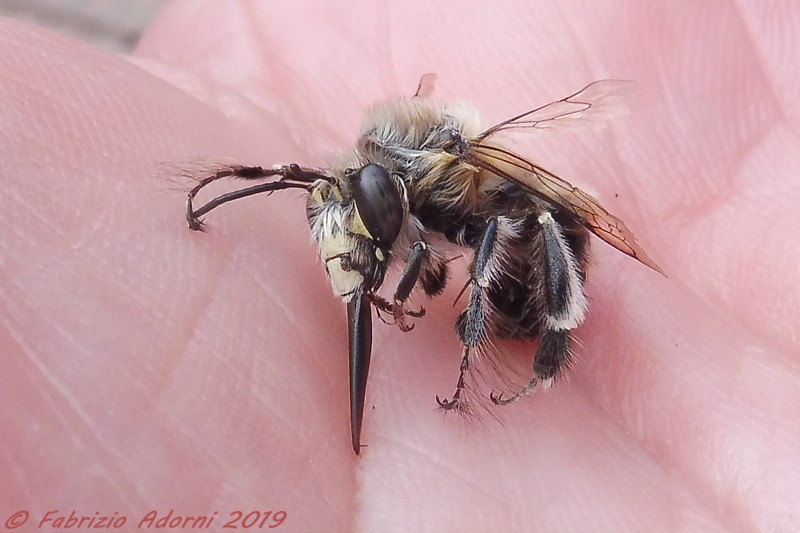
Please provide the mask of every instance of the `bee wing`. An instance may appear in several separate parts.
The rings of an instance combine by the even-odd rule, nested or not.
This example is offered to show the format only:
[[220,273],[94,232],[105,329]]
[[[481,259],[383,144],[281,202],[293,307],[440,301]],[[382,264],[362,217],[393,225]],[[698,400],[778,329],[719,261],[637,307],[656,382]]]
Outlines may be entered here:
[[434,73],[426,73],[421,76],[416,92],[415,91],[414,97],[423,98],[427,98],[431,96],[435,88],[435,83],[438,76]]
[[661,269],[637,242],[634,234],[623,221],[610,213],[592,196],[545,169],[500,146],[488,143],[472,141],[468,143],[467,156],[470,163],[492,174],[519,185],[534,195],[558,207],[601,239],[622,252],[665,276]]
[[511,129],[567,129],[584,127],[588,125],[598,126],[610,118],[629,112],[629,104],[635,94],[636,85],[633,81],[607,79],[593,82],[581,90],[562,99],[518,115],[493,126],[479,135],[475,140],[483,140],[499,132]]

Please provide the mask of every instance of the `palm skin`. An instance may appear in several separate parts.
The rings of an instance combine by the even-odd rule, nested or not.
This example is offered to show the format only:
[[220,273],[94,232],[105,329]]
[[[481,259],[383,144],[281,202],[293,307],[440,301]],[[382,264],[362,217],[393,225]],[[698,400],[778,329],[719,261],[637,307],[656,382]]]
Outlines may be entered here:
[[[652,7],[637,2],[498,5],[418,4],[334,7],[175,1],[168,5],[131,58],[113,57],[13,22],[2,21],[0,142],[4,201],[0,282],[3,290],[0,497],[2,518],[27,508],[34,517],[52,509],[126,514],[130,526],[151,509],[192,514],[251,510],[286,510],[285,530],[565,530],[630,531],[793,530],[799,527],[794,499],[800,478],[796,452],[800,445],[796,264],[798,111],[795,25],[800,9],[681,3]],[[420,73],[437,72],[436,98],[473,102],[489,123],[563,96],[600,77],[635,79],[642,94],[632,113],[603,132],[521,139],[512,147],[589,191],[629,224],[670,276],[663,278],[594,239],[588,286],[590,309],[574,368],[555,387],[502,410],[501,423],[441,417],[433,397],[451,392],[459,359],[452,301],[466,274],[457,270],[445,296],[425,304],[428,313],[409,334],[377,323],[361,458],[353,456],[348,435],[346,332],[343,305],[332,297],[306,228],[300,193],[245,200],[210,216],[208,234],[190,233],[181,222],[183,195],[169,190],[169,168],[219,161],[324,165],[355,140],[363,108],[382,97],[413,92]],[[533,352],[532,344],[511,347],[519,357]]]

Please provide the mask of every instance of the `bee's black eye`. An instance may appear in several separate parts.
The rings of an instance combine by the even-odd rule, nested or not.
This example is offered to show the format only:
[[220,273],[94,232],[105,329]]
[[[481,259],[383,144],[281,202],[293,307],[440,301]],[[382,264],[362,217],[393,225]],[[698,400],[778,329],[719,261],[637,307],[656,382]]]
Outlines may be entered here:
[[374,240],[383,245],[390,245],[394,242],[401,230],[404,212],[400,195],[387,170],[378,164],[367,164],[351,177],[353,196],[358,213],[364,225]]

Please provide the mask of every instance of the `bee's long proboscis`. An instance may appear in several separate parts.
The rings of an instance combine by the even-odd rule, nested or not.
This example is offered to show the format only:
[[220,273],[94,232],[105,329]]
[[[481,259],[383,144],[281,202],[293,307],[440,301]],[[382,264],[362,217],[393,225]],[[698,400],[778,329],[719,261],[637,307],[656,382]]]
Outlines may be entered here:
[[349,347],[350,393],[351,435],[353,449],[358,456],[360,452],[360,440],[368,375],[371,357],[372,341],[372,306],[368,296],[362,289],[357,292],[347,304]]

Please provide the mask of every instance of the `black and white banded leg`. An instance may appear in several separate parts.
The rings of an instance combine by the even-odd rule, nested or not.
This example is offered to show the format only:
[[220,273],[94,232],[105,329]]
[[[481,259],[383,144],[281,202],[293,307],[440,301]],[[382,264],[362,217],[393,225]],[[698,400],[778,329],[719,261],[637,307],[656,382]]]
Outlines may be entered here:
[[545,278],[543,283],[545,312],[546,316],[541,325],[539,345],[533,361],[533,376],[527,384],[508,398],[493,394],[491,398],[494,403],[504,405],[513,402],[539,386],[550,387],[554,378],[569,364],[570,354],[571,330],[575,329],[584,319],[586,308],[586,301],[583,289],[583,274],[581,270],[581,258],[576,258],[562,227],[548,211],[538,216],[543,241]]
[[470,290],[470,299],[467,307],[457,319],[455,327],[462,344],[462,356],[456,388],[450,400],[442,400],[437,396],[436,400],[442,409],[468,411],[468,407],[462,398],[466,384],[465,379],[470,367],[472,355],[477,347],[483,342],[487,335],[488,315],[487,290],[500,267],[500,255],[499,250],[503,244],[515,231],[509,218],[503,217],[494,217],[488,220],[475,253],[471,269]]

